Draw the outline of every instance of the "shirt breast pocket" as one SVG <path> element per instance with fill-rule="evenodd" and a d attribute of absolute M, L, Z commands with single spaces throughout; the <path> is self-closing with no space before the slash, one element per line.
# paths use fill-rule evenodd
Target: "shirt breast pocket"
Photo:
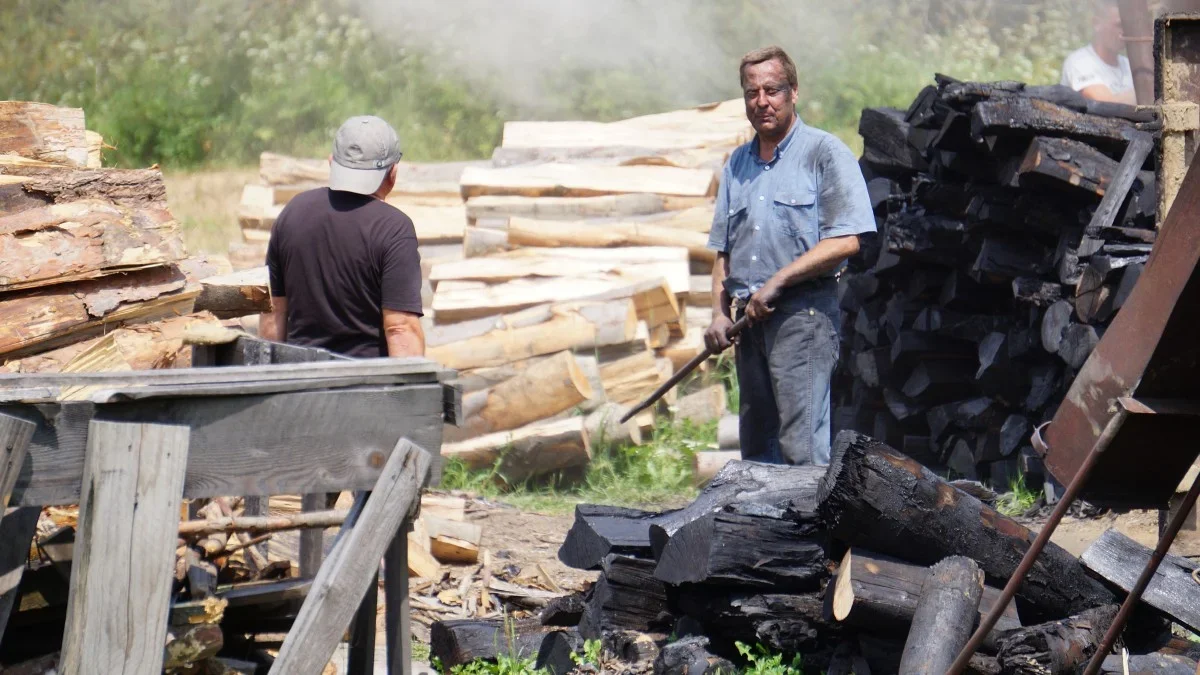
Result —
<path fill-rule="evenodd" d="M 730 195 L 728 218 L 728 235 L 732 241 L 733 237 L 738 234 L 742 224 L 746 221 L 748 215 L 749 203 L 744 194 Z"/>
<path fill-rule="evenodd" d="M 773 204 L 775 217 L 782 230 L 789 236 L 796 239 L 812 239 L 815 243 L 818 228 L 816 212 L 816 191 L 807 187 L 781 189 L 776 191 Z"/>

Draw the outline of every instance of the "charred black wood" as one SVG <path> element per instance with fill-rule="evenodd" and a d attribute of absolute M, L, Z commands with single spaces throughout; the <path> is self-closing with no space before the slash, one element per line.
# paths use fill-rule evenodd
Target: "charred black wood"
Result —
<path fill-rule="evenodd" d="M 944 400 L 960 398 L 971 393 L 974 383 L 974 375 L 970 368 L 963 368 L 960 363 L 953 361 L 929 361 L 918 364 L 904 384 L 901 391 L 908 397 L 912 398 Z"/>
<path fill-rule="evenodd" d="M 471 662 L 477 659 L 493 659 L 502 654 L 522 659 L 535 657 L 547 633 L 554 629 L 543 626 L 535 620 L 520 620 L 506 624 L 503 620 L 484 620 L 465 619 L 459 620 L 436 621 L 431 625 L 430 640 L 431 656 L 438 658 L 446 668 Z"/>
<path fill-rule="evenodd" d="M 1105 632 L 1111 624 L 1118 609 L 1116 605 L 1103 605 L 1062 620 L 1029 626 L 1013 631 L 1001 638 L 998 657 L 1003 673 L 1017 675 L 1067 675 L 1086 663 L 1094 653 Z"/>
<path fill-rule="evenodd" d="M 1009 414 L 1000 428 L 1000 450 L 1002 455 L 1006 457 L 1010 456 L 1022 446 L 1028 442 L 1032 428 L 1029 418 L 1019 414 Z"/>
<path fill-rule="evenodd" d="M 1040 136 L 1069 138 L 1084 142 L 1110 153 L 1123 153 L 1128 143 L 1128 136 L 1134 125 L 1124 120 L 1076 112 L 1045 100 L 1022 97 L 1007 97 L 980 102 L 972 110 L 972 133 L 977 137 L 992 135 Z"/>
<path fill-rule="evenodd" d="M 1043 247 L 1033 242 L 997 237 L 988 237 L 983 242 L 972 268 L 972 273 L 978 280 L 990 276 L 1012 278 L 1041 275 L 1053 268 L 1052 254 Z"/>
<path fill-rule="evenodd" d="M 645 632 L 668 632 L 674 621 L 667 608 L 666 586 L 654 576 L 655 561 L 614 555 L 610 555 L 602 562 L 602 574 L 594 587 L 580 622 L 579 631 L 586 639 L 599 639 L 603 634 L 613 631 L 627 630 Z"/>
<path fill-rule="evenodd" d="M 565 595 L 550 601 L 540 612 L 539 619 L 542 625 L 550 626 L 571 627 L 577 626 L 581 618 L 588 599 L 584 593 L 574 593 Z"/>
<path fill-rule="evenodd" d="M 1142 602 L 1159 611 L 1165 616 L 1195 632 L 1200 628 L 1200 584 L 1196 583 L 1194 576 L 1200 565 L 1180 556 L 1166 555 L 1142 598 Z M 1115 530 L 1109 529 L 1080 556 L 1083 564 L 1098 576 L 1124 591 L 1129 592 L 1149 560 L 1153 551 Z"/>
<path fill-rule="evenodd" d="M 1063 285 L 1034 277 L 1019 277 L 1014 279 L 1012 283 L 1013 295 L 1017 302 L 1039 307 L 1047 307 L 1063 298 Z"/>
<path fill-rule="evenodd" d="M 833 648 L 845 631 L 826 611 L 824 600 L 818 592 L 802 594 L 752 593 L 739 590 L 692 589 L 685 586 L 672 592 L 675 608 L 704 624 L 716 653 L 736 656 L 734 641 L 750 644 L 760 644 L 768 649 L 788 653 L 801 653 L 805 655 L 805 664 L 820 668 L 823 660 L 827 664 Z"/>
<path fill-rule="evenodd" d="M 709 638 L 696 636 L 684 638 L 666 645 L 661 650 L 654 664 L 654 675 L 716 675 L 738 672 L 732 662 L 708 652 Z"/>
<path fill-rule="evenodd" d="M 984 585 L 984 574 L 976 562 L 961 556 L 952 556 L 937 563 L 931 567 L 923 584 L 903 653 L 899 669 L 900 675 L 919 675 L 942 672 L 948 669 L 970 637 L 979 618 L 978 611 Z"/>
<path fill-rule="evenodd" d="M 1042 345 L 1046 352 L 1053 354 L 1058 352 L 1064 339 L 1066 331 L 1070 324 L 1074 308 L 1071 303 L 1065 300 L 1060 300 L 1050 306 L 1043 316 L 1041 326 L 1041 337 Z"/>
<path fill-rule="evenodd" d="M 1128 298 L 1141 275 L 1145 265 L 1140 263 L 1134 265 L 1130 265 L 1123 270 L 1121 277 L 1113 297 L 1113 306 L 1114 310 L 1120 309 Z"/>
<path fill-rule="evenodd" d="M 870 546 L 873 550 L 921 564 L 931 564 L 949 555 L 965 555 L 979 562 L 991 580 L 1007 581 L 1034 537 L 1029 530 L 953 487 L 911 460 L 863 435 L 843 430 L 835 440 L 831 465 L 821 486 L 819 508 L 834 537 L 849 545 Z M 1111 601 L 1112 594 L 1085 574 L 1078 561 L 1058 546 L 1049 544 L 1018 591 L 1018 608 L 1031 619 L 1063 617 Z"/>
<path fill-rule="evenodd" d="M 569 567 L 588 570 L 597 568 L 606 556 L 613 554 L 650 558 L 651 554 L 649 535 L 649 527 L 661 514 L 634 509 L 586 504 L 576 507 L 575 520 L 558 552 L 559 560 Z"/>
<path fill-rule="evenodd" d="M 1099 341 L 1099 334 L 1095 327 L 1083 324 L 1072 323 L 1065 331 L 1057 353 L 1070 368 L 1077 370 L 1082 367 Z"/>
<path fill-rule="evenodd" d="M 544 669 L 552 675 L 564 675 L 576 669 L 577 665 L 572 656 L 583 652 L 585 641 L 576 629 L 549 633 L 543 638 L 536 656 L 535 667 L 539 669 Z"/>

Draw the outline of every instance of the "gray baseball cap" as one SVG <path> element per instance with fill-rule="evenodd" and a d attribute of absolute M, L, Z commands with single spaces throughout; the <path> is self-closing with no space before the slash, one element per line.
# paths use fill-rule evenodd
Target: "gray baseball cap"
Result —
<path fill-rule="evenodd" d="M 377 116 L 357 116 L 349 119 L 339 128 L 334 141 L 329 184 L 330 189 L 368 195 L 377 191 L 391 167 L 399 161 L 402 155 L 398 135 L 387 122 Z"/>

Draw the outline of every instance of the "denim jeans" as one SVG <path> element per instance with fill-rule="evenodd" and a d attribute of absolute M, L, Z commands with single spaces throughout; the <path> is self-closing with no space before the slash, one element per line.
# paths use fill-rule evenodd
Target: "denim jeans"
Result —
<path fill-rule="evenodd" d="M 747 460 L 774 463 L 827 465 L 830 460 L 830 381 L 838 356 L 838 306 L 834 284 L 823 283 L 819 287 L 788 290 L 775 304 L 775 310 L 765 322 L 751 324 L 742 332 L 736 350 L 736 365 L 740 392 L 739 429 L 742 457 Z"/>

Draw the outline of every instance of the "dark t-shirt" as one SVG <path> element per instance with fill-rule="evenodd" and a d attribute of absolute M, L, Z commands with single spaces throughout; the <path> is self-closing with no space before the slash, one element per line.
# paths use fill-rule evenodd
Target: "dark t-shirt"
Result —
<path fill-rule="evenodd" d="M 272 296 L 287 298 L 287 343 L 319 347 L 353 357 L 378 357 L 388 355 L 382 328 L 382 309 L 388 309 L 421 315 L 421 269 L 414 226 L 410 218 L 395 207 L 372 197 L 321 188 L 299 194 L 286 205 L 273 226 L 266 256 Z"/>

